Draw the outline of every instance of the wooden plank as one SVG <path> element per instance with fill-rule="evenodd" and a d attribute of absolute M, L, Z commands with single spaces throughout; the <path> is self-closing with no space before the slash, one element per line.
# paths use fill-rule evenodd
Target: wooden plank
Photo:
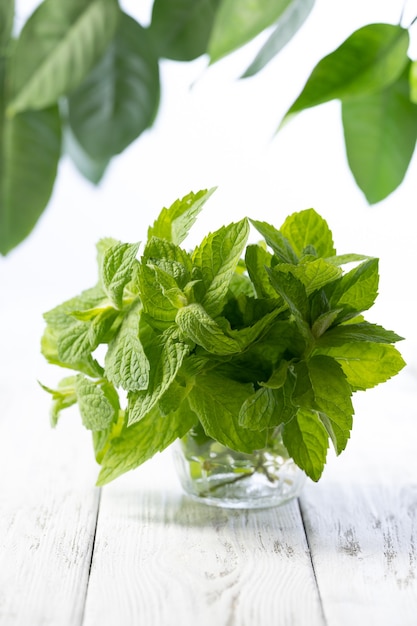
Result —
<path fill-rule="evenodd" d="M 0 623 L 5 626 L 33 626 L 51 624 L 62 626 L 78 626 L 82 622 L 99 500 L 99 490 L 94 487 L 95 468 L 85 461 L 86 446 L 77 427 L 68 420 L 59 431 L 52 431 L 49 426 L 48 413 L 48 401 L 33 380 L 16 389 L 8 388 L 8 411 L 1 416 L 0 430 Z M 26 388 L 26 394 L 22 395 L 21 388 Z"/>
<path fill-rule="evenodd" d="M 148 626 L 176 625 L 187 626 L 245 626 L 277 624 L 281 626 L 324 626 L 320 602 L 297 501 L 279 508 L 254 511 L 237 511 L 223 510 L 192 502 L 183 495 L 172 478 L 169 452 L 152 461 L 133 475 L 104 488 L 103 492 L 86 607 L 84 626 L 112 626 L 117 623 L 126 626 L 141 624 Z M 160 479 L 168 476 L 166 484 Z"/>
<path fill-rule="evenodd" d="M 381 626 L 397 624 L 404 626 L 415 626 L 417 622 L 417 483 L 384 485 L 355 483 L 345 484 L 326 483 L 322 485 L 306 488 L 301 499 L 301 506 L 327 624 L 331 626 L 350 626 L 361 624 Z"/>

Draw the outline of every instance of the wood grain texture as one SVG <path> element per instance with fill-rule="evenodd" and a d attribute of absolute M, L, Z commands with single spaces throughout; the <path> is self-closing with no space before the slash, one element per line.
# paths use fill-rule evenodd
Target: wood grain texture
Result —
<path fill-rule="evenodd" d="M 319 597 L 297 502 L 278 508 L 251 512 L 222 510 L 189 501 L 177 491 L 127 489 L 123 491 L 110 486 L 103 493 L 87 601 L 84 626 L 104 626 L 145 624 L 149 626 L 245 626 L 277 624 L 281 626 L 324 626 Z"/>
<path fill-rule="evenodd" d="M 99 490 L 94 487 L 94 475 L 85 460 L 83 440 L 68 421 L 59 432 L 50 430 L 47 405 L 34 380 L 25 387 L 31 391 L 24 396 L 20 388 L 4 390 L 8 393 L 7 409 L 0 418 L 0 625 L 5 626 L 79 626 L 82 621 L 99 501 Z"/>
<path fill-rule="evenodd" d="M 417 483 L 384 485 L 327 483 L 313 488 L 307 488 L 301 498 L 301 507 L 315 570 L 328 626 L 350 626 L 357 624 L 381 626 L 399 624 L 403 626 L 415 626 L 417 622 Z"/>

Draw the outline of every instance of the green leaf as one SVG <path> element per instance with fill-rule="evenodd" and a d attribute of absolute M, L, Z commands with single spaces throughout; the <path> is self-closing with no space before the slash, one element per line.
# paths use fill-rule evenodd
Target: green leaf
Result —
<path fill-rule="evenodd" d="M 100 279 L 104 290 L 116 308 L 121 308 L 123 304 L 123 296 L 124 288 L 131 279 L 133 267 L 140 244 L 131 244 L 121 243 L 111 247 L 104 252 L 101 264 L 99 268 L 100 272 Z"/>
<path fill-rule="evenodd" d="M 230 282 L 235 271 L 240 257 L 243 252 L 249 233 L 248 221 L 244 219 L 239 222 L 230 224 L 207 236 L 193 254 L 193 262 L 200 269 L 204 293 L 201 303 L 209 315 L 215 317 L 221 313 L 228 290 Z"/>
<path fill-rule="evenodd" d="M 118 332 L 109 344 L 105 359 L 105 370 L 106 376 L 117 388 L 119 386 L 128 391 L 139 391 L 147 388 L 149 381 L 149 372 L 150 366 L 139 337 L 139 327 L 140 305 L 136 305 L 129 312 L 124 319 Z"/>
<path fill-rule="evenodd" d="M 285 46 L 292 38 L 300 28 L 309 15 L 314 5 L 315 0 L 292 0 L 279 19 L 273 31 L 266 42 L 256 56 L 254 60 L 243 74 L 242 78 L 253 76 L 267 65 Z"/>
<path fill-rule="evenodd" d="M 58 339 L 59 334 L 56 330 L 48 326 L 45 330 L 41 340 L 41 352 L 49 363 L 62 367 L 78 371 L 93 377 L 102 376 L 103 370 L 97 362 L 90 354 L 77 361 L 67 362 L 63 361 L 58 352 L 57 337 Z"/>
<path fill-rule="evenodd" d="M 342 103 L 342 116 L 347 156 L 350 168 L 357 184 L 371 205 L 384 199 L 400 185 L 406 173 L 414 151 L 417 138 L 417 104 L 410 101 L 408 70 L 394 83 L 379 92 Z"/>
<path fill-rule="evenodd" d="M 105 51 L 115 32 L 120 11 L 116 0 L 72 0 L 64 3 L 60 0 L 44 0 L 27 21 L 19 37 L 13 58 L 11 82 L 12 86 L 12 98 L 8 108 L 9 115 L 29 109 L 42 109 L 53 104 L 62 96 L 77 87 Z"/>
<path fill-rule="evenodd" d="M 252 386 L 242 384 L 227 378 L 213 374 L 202 374 L 195 379 L 195 383 L 189 395 L 190 406 L 195 412 L 203 426 L 206 434 L 224 445 L 236 450 L 249 453 L 257 449 L 264 448 L 266 441 L 266 432 L 249 431 L 239 425 L 239 415 L 241 406 L 252 392 Z"/>
<path fill-rule="evenodd" d="M 103 380 L 97 381 L 89 379 L 79 373 L 76 378 L 75 388 L 79 409 L 84 426 L 88 429 L 93 431 L 102 430 L 108 428 L 112 422 L 117 419 L 120 407 L 117 393 L 112 385 L 107 381 Z"/>
<path fill-rule="evenodd" d="M 2 0 L 0 7 L 0 57 L 3 58 L 5 49 L 10 39 L 12 32 L 14 14 L 15 8 L 15 4 L 14 0 Z"/>
<path fill-rule="evenodd" d="M 317 256 L 322 257 L 332 256 L 336 254 L 331 231 L 326 221 L 313 209 L 309 209 L 298 212 L 296 212 L 287 217 L 283 225 L 281 226 L 280 231 L 289 243 L 297 255 L 301 257 L 308 246 L 314 246 Z"/>
<path fill-rule="evenodd" d="M 306 321 L 309 314 L 307 292 L 302 282 L 294 275 L 285 271 L 280 270 L 281 266 L 278 264 L 275 268 L 268 270 L 272 286 L 273 286 L 277 293 L 281 296 L 288 306 L 291 312 L 296 318 L 298 320 Z"/>
<path fill-rule="evenodd" d="M 101 181 L 109 164 L 110 160 L 108 159 L 95 159 L 85 151 L 78 141 L 68 123 L 64 128 L 63 143 L 63 152 L 68 155 L 77 169 L 87 180 L 96 185 Z"/>
<path fill-rule="evenodd" d="M 319 410 L 326 415 L 325 425 L 332 439 L 337 454 L 341 453 L 345 448 L 349 439 L 352 426 L 353 406 L 351 400 L 352 390 L 340 365 L 332 358 L 318 355 L 313 357 L 307 362 L 308 372 L 314 393 L 315 403 Z M 303 407 L 311 409 L 315 407 Z"/>
<path fill-rule="evenodd" d="M 314 481 L 318 481 L 323 471 L 326 460 L 328 445 L 328 435 L 324 426 L 318 417 L 316 412 L 300 409 L 295 417 L 283 427 L 283 442 L 289 453 L 299 467 Z"/>
<path fill-rule="evenodd" d="M 190 340 L 212 354 L 225 356 L 238 353 L 242 350 L 238 341 L 226 335 L 218 324 L 210 316 L 201 305 L 195 303 L 179 309 L 177 313 L 175 321 L 185 338 Z"/>
<path fill-rule="evenodd" d="M 290 116 L 303 110 L 329 101 L 333 99 L 341 99 L 345 101 L 350 98 L 374 93 L 393 83 L 402 73 L 408 61 L 407 56 L 407 51 L 409 43 L 409 35 L 407 30 L 397 25 L 378 23 L 365 26 L 356 31 L 333 52 L 321 60 L 313 70 L 302 92 L 289 109 L 285 116 L 284 121 Z"/>
<path fill-rule="evenodd" d="M 342 309 L 337 309 L 335 310 L 331 310 L 321 314 L 315 320 L 311 327 L 312 333 L 316 340 L 321 338 L 325 332 L 329 329 L 336 320 Z"/>
<path fill-rule="evenodd" d="M 190 229 L 195 222 L 197 217 L 205 203 L 214 192 L 216 188 L 214 187 L 208 190 L 202 190 L 196 193 L 192 192 L 182 198 L 177 200 L 168 208 L 163 208 L 152 226 L 148 230 L 148 241 L 153 237 L 157 237 L 168 241 L 178 245 L 187 237 Z"/>
<path fill-rule="evenodd" d="M 345 318 L 361 312 L 368 309 L 373 305 L 378 293 L 379 276 L 378 271 L 378 259 L 374 258 L 364 262 L 344 275 L 340 278 L 329 285 L 325 289 L 329 296 L 329 302 L 332 309 L 343 308 L 343 313 L 340 314 L 339 321 Z"/>
<path fill-rule="evenodd" d="M 247 398 L 243 403 L 240 409 L 239 416 L 239 425 L 252 431 L 263 430 L 275 426 L 274 419 L 276 412 L 274 390 L 265 387 L 261 387 L 252 395 Z"/>
<path fill-rule="evenodd" d="M 251 40 L 269 26 L 275 23 L 280 16 L 290 4 L 291 0 L 239 0 L 222 0 L 216 16 L 208 47 L 208 51 L 212 63 L 223 57 Z"/>
<path fill-rule="evenodd" d="M 285 370 L 285 378 L 281 383 L 279 387 L 276 386 L 278 381 L 276 375 L 274 381 L 272 378 L 245 401 L 242 405 L 239 415 L 239 424 L 242 426 L 251 430 L 258 430 L 271 429 L 287 422 L 292 419 L 297 411 L 296 407 L 292 401 L 292 396 L 294 388 L 294 377 L 291 375 L 287 376 L 287 367 Z"/>
<path fill-rule="evenodd" d="M 417 61 L 411 61 L 409 71 L 410 94 L 410 101 L 415 104 L 417 104 Z"/>
<path fill-rule="evenodd" d="M 73 132 L 83 149 L 94 159 L 101 161 L 108 159 L 121 152 L 145 130 L 153 123 L 159 104 L 160 89 L 158 60 L 152 46 L 147 30 L 142 27 L 132 18 L 122 13 L 116 33 L 105 54 L 84 80 L 69 96 L 69 121 Z"/>
<path fill-rule="evenodd" d="M 346 344 L 339 346 L 318 348 L 316 351 L 331 357 L 340 363 L 349 383 L 354 390 L 364 390 L 375 386 L 386 381 L 398 373 L 405 365 L 403 358 L 395 347 L 391 345 L 383 343 L 367 342 L 359 342 Z"/>
<path fill-rule="evenodd" d="M 150 32 L 159 56 L 180 61 L 189 61 L 198 57 L 206 52 L 207 47 L 217 8 L 221 0 L 155 0 L 153 4 Z"/>
<path fill-rule="evenodd" d="M 307 262 L 301 262 L 297 265 L 291 265 L 281 264 L 277 267 L 278 271 L 283 272 L 287 271 L 298 279 L 304 286 L 308 297 L 315 291 L 320 289 L 327 284 L 332 282 L 342 275 L 342 270 L 334 264 L 329 263 L 325 260 L 320 258 L 315 258 Z"/>
<path fill-rule="evenodd" d="M 246 247 L 245 257 L 245 261 L 248 273 L 253 285 L 258 298 L 276 298 L 276 293 L 271 284 L 265 268 L 271 266 L 272 255 L 260 245 L 255 245 L 251 244 Z"/>
<path fill-rule="evenodd" d="M 142 420 L 131 426 L 125 426 L 119 436 L 112 438 L 102 460 L 102 468 L 97 482 L 99 486 L 105 485 L 127 471 L 134 469 L 166 448 L 178 438 L 182 437 L 197 423 L 197 418 L 185 400 L 178 410 L 165 416 L 160 415 L 158 407 L 154 407 Z"/>
<path fill-rule="evenodd" d="M 270 224 L 251 219 L 250 221 L 258 231 L 264 238 L 268 246 L 269 245 L 280 262 L 292 264 L 298 264 L 298 258 L 290 243 L 283 234 Z"/>
<path fill-rule="evenodd" d="M 0 253 L 5 254 L 21 242 L 32 230 L 49 201 L 56 175 L 61 149 L 61 133 L 59 113 L 57 106 L 39 111 L 30 111 L 17 115 L 12 119 L 0 120 Z M 0 62 L 0 90 L 2 85 L 1 66 Z M 0 102 L 3 97 L 0 92 Z"/>
<path fill-rule="evenodd" d="M 129 396 L 128 411 L 128 426 L 143 419 L 153 408 L 167 391 L 177 375 L 185 356 L 189 353 L 189 346 L 183 343 L 177 342 L 171 338 L 171 334 L 167 332 L 163 334 L 161 338 L 154 338 L 154 341 L 149 344 L 143 343 L 150 366 L 149 373 L 149 380 L 148 389 L 135 392 L 130 392 Z"/>
<path fill-rule="evenodd" d="M 156 266 L 173 278 L 177 286 L 183 288 L 190 281 L 192 273 L 192 264 L 190 255 L 184 250 L 177 245 L 169 241 L 152 236 L 146 245 L 143 254 L 143 258 L 149 266 Z"/>
<path fill-rule="evenodd" d="M 43 389 L 52 395 L 52 399 L 53 401 L 51 409 L 51 424 L 54 428 L 57 424 L 62 410 L 71 406 L 77 402 L 77 398 L 75 390 L 76 378 L 74 375 L 63 379 L 58 384 L 57 389 L 52 389 L 40 383 Z"/>
<path fill-rule="evenodd" d="M 347 343 L 365 342 L 388 343 L 393 343 L 404 339 L 392 331 L 387 330 L 378 325 L 365 322 L 353 323 L 345 325 L 339 325 L 330 329 L 321 336 L 315 343 L 320 350 L 323 347 L 334 347 L 343 345 Z"/>

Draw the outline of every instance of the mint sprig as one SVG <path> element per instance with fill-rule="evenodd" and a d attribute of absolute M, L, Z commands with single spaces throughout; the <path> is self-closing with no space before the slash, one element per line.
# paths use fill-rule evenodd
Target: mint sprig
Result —
<path fill-rule="evenodd" d="M 245 218 L 209 234 L 192 251 L 180 246 L 213 190 L 202 190 L 164 208 L 148 232 L 148 238 L 138 259 L 138 245 L 105 239 L 98 243 L 98 284 L 45 314 L 46 327 L 41 350 L 50 363 L 74 370 L 74 375 L 65 377 L 56 390 L 44 387 L 53 397 L 52 421 L 55 425 L 62 410 L 78 402 L 83 424 L 92 431 L 96 459 L 102 466 L 98 483 L 104 484 L 142 463 L 191 430 L 245 454 L 265 447 L 279 428 L 287 449 L 297 464 L 315 481 L 323 472 L 330 441 L 338 455 L 346 448 L 350 435 L 354 411 L 352 401 L 354 391 L 369 389 L 397 374 L 406 364 L 393 344 L 402 338 L 395 333 L 364 319 L 362 314 L 372 306 L 378 293 L 378 260 L 361 254 L 336 254 L 331 231 L 324 219 L 311 209 L 290 215 L 279 229 L 267 223 Z M 251 223 L 262 238 L 259 243 L 247 243 Z M 105 345 L 103 362 L 98 362 L 96 348 Z"/>

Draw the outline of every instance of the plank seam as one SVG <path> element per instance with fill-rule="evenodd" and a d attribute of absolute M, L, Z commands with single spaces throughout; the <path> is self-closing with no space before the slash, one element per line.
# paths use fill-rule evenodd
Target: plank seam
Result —
<path fill-rule="evenodd" d="M 99 517 L 101 501 L 102 488 L 99 488 L 98 493 L 97 510 L 94 528 L 92 542 L 90 560 L 88 569 L 87 580 L 85 591 L 83 607 L 81 615 L 80 624 L 82 626 L 85 620 L 86 607 L 89 589 L 90 583 L 90 579 L 93 561 L 95 553 L 95 549 L 97 533 Z"/>
<path fill-rule="evenodd" d="M 320 610 L 324 626 L 329 626 L 325 615 L 324 606 L 319 584 L 318 578 L 315 567 L 314 562 L 313 555 L 310 543 L 306 524 L 304 519 L 303 510 L 300 498 L 297 498 L 297 502 L 305 537 L 307 546 L 313 575 L 316 585 L 319 600 Z"/>

